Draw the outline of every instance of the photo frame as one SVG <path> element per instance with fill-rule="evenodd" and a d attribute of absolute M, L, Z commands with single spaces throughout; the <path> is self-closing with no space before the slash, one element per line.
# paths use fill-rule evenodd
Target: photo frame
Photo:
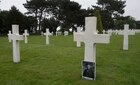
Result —
<path fill-rule="evenodd" d="M 95 72 L 96 74 L 95 70 L 96 66 L 95 62 L 83 61 L 82 62 L 82 78 L 85 79 L 91 80 L 95 80 Z"/>

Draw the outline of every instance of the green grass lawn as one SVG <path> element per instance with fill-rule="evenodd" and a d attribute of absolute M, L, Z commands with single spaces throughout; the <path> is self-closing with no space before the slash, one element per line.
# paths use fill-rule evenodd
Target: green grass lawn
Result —
<path fill-rule="evenodd" d="M 82 47 L 78 48 L 77 48 L 72 36 L 51 36 L 50 39 L 50 45 L 46 46 L 45 43 L 45 37 L 37 36 L 30 36 L 28 40 L 29 42 L 28 44 L 24 44 L 24 41 L 20 41 L 20 46 L 21 62 L 17 64 L 13 63 L 12 56 L 12 44 L 8 42 L 8 41 L 7 37 L 0 37 L 0 85 L 140 85 L 140 34 L 137 34 L 137 35 L 129 37 L 129 50 L 127 51 L 123 51 L 122 49 L 123 37 L 121 36 L 111 36 L 110 44 L 104 45 L 106 44 L 97 44 L 97 55 L 96 59 L 97 63 L 97 77 L 95 81 L 85 80 L 81 78 L 81 61 L 83 60 L 84 56 L 84 45 L 82 42 Z"/>

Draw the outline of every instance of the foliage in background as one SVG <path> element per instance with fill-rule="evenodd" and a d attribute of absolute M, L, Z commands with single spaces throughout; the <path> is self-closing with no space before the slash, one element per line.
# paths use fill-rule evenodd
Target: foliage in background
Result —
<path fill-rule="evenodd" d="M 69 28 L 73 26 L 75 24 L 79 25 L 83 25 L 84 19 L 86 15 L 87 15 L 83 9 L 81 9 L 81 5 L 79 5 L 79 3 L 68 0 L 29 0 L 31 1 L 26 1 L 26 4 L 25 2 L 24 6 L 28 11 L 29 12 L 25 13 L 30 15 L 30 14 L 36 18 L 38 22 L 36 25 L 36 30 L 38 25 L 39 26 L 39 30 L 42 30 L 41 25 L 42 21 L 45 19 L 47 19 L 47 16 L 51 17 L 55 17 L 56 22 L 59 21 L 60 25 L 66 29 L 64 30 L 69 30 Z M 55 28 L 51 29 L 54 30 L 54 29 Z"/>
<path fill-rule="evenodd" d="M 53 17 L 52 17 L 48 19 L 43 19 L 43 21 L 41 23 L 42 27 L 42 31 L 45 32 L 47 27 L 48 29 L 49 27 L 49 30 L 51 33 L 52 31 L 54 35 L 56 31 L 56 30 L 59 25 L 60 22 Z"/>
<path fill-rule="evenodd" d="M 100 14 L 100 10 L 96 10 L 95 13 L 96 18 L 97 16 L 97 29 L 99 34 L 103 34 L 102 19 Z"/>
<path fill-rule="evenodd" d="M 140 21 L 136 21 L 136 29 L 140 29 Z"/>
<path fill-rule="evenodd" d="M 1 33 L 5 34 L 4 33 L 8 32 L 9 28 L 10 30 L 8 19 L 8 15 L 9 11 L 1 11 L 0 14 L 0 33 L 3 34 Z"/>
<path fill-rule="evenodd" d="M 24 15 L 14 6 L 13 5 L 9 11 L 2 11 L 0 14 L 0 18 L 1 16 L 0 20 L 1 24 L 0 22 L 1 25 L 0 32 L 5 33 L 9 32 L 7 31 L 12 29 L 11 28 L 12 24 L 18 24 L 20 26 L 20 30 L 21 32 L 24 26 L 23 21 L 24 23 Z"/>
<path fill-rule="evenodd" d="M 97 3 L 98 5 L 97 6 L 95 5 L 91 6 L 95 9 L 96 11 L 96 9 L 101 10 L 101 14 L 102 18 L 103 28 L 106 30 L 110 29 L 114 29 L 115 28 L 114 23 L 114 19 L 116 19 L 123 16 L 121 15 L 124 13 L 124 9 L 126 5 L 125 6 L 126 1 L 118 0 L 98 0 Z"/>
<path fill-rule="evenodd" d="M 0 14 L 0 33 L 8 33 L 8 31 L 12 29 L 12 24 L 18 24 L 20 27 L 20 32 L 24 32 L 24 29 L 28 29 L 31 33 L 32 32 L 34 27 L 35 27 L 36 19 L 34 17 L 30 16 L 26 16 L 21 13 L 15 6 L 12 6 L 10 10 L 8 11 L 1 11 Z"/>
<path fill-rule="evenodd" d="M 115 20 L 115 28 L 118 29 L 124 29 L 124 24 L 129 24 L 129 28 L 132 29 L 136 29 L 136 22 L 134 18 L 130 16 L 125 16 L 127 17 L 120 17 L 120 18 Z"/>
<path fill-rule="evenodd" d="M 37 32 L 37 27 L 39 27 L 39 29 L 38 29 L 40 33 L 41 29 L 41 25 L 40 24 L 43 17 L 44 15 L 45 17 L 45 11 L 47 7 L 46 6 L 46 0 L 29 0 L 31 1 L 26 0 L 27 3 L 23 4 L 24 6 L 28 11 L 26 14 L 33 14 L 31 15 L 35 17 L 37 21 L 36 26 L 36 30 Z"/>
<path fill-rule="evenodd" d="M 23 32 L 24 29 L 28 29 L 29 32 L 32 33 L 38 34 L 47 27 L 49 27 L 50 31 L 55 33 L 57 26 L 61 26 L 63 31 L 67 30 L 68 32 L 72 27 L 72 31 L 76 30 L 77 26 L 83 27 L 83 31 L 85 28 L 85 17 L 92 16 L 93 16 L 96 10 L 100 10 L 100 12 L 102 20 L 103 29 L 107 30 L 110 29 L 122 29 L 124 23 L 129 23 L 131 28 L 135 28 L 140 29 L 140 27 L 138 23 L 133 17 L 129 16 L 123 16 L 125 5 L 126 1 L 118 0 L 98 0 L 97 2 L 97 6 L 93 5 L 93 8 L 83 9 L 82 9 L 80 4 L 76 2 L 68 0 L 26 0 L 26 4 L 25 2 L 23 5 L 28 11 L 24 14 L 23 14 L 15 7 L 11 7 L 11 9 L 7 11 L 1 10 L 0 13 L 0 34 L 5 34 L 9 31 L 7 30 L 11 30 L 11 25 L 15 23 L 20 25 L 20 32 Z M 47 26 L 43 23 L 48 23 L 49 18 L 51 18 L 51 17 L 55 19 L 51 19 L 49 26 Z"/>

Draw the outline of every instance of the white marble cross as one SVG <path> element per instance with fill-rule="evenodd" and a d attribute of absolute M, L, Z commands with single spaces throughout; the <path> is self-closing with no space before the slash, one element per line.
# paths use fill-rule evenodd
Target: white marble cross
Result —
<path fill-rule="evenodd" d="M 43 36 L 43 34 L 45 33 L 41 32 L 41 36 Z"/>
<path fill-rule="evenodd" d="M 46 45 L 49 45 L 49 35 L 51 35 L 51 32 L 50 34 L 49 29 L 46 29 L 46 33 L 43 34 L 46 35 Z"/>
<path fill-rule="evenodd" d="M 115 32 L 115 33 L 117 36 L 119 32 L 120 31 L 116 29 Z"/>
<path fill-rule="evenodd" d="M 85 44 L 85 48 L 84 57 L 84 61 L 93 62 L 95 63 L 95 67 L 96 65 L 96 43 L 109 43 L 110 41 L 110 35 L 108 34 L 97 34 L 96 29 L 97 22 L 97 18 L 95 17 L 86 17 L 85 20 L 85 33 L 77 36 L 75 37 L 79 37 L 75 39 L 75 40 L 80 38 L 82 42 L 83 41 Z M 96 78 L 96 71 L 95 72 L 95 76 Z M 94 68 L 96 69 L 96 67 Z M 95 80 L 95 78 L 93 79 Z"/>
<path fill-rule="evenodd" d="M 113 28 L 112 33 L 114 36 L 116 32 Z"/>
<path fill-rule="evenodd" d="M 28 43 L 28 37 L 26 36 L 29 36 L 29 32 L 28 34 L 27 29 L 26 31 L 25 29 L 23 34 L 25 41 L 24 39 L 25 43 Z"/>
<path fill-rule="evenodd" d="M 58 36 L 58 31 L 56 31 L 56 36 Z"/>
<path fill-rule="evenodd" d="M 131 35 L 135 35 L 136 33 L 136 31 L 132 29 L 131 28 L 130 33 Z"/>
<path fill-rule="evenodd" d="M 105 32 L 107 31 L 103 30 L 103 34 L 107 33 Z"/>
<path fill-rule="evenodd" d="M 58 35 L 62 35 L 62 32 L 60 31 L 58 31 Z"/>
<path fill-rule="evenodd" d="M 11 36 L 12 32 L 10 31 L 9 30 L 8 36 L 10 36 Z M 9 42 L 11 42 L 11 41 L 10 37 L 8 37 Z"/>
<path fill-rule="evenodd" d="M 107 31 L 109 35 L 112 35 L 112 31 L 113 33 L 112 29 L 110 29 Z"/>
<path fill-rule="evenodd" d="M 8 36 L 12 41 L 13 43 L 13 62 L 16 63 L 20 62 L 20 51 L 19 44 L 19 40 L 23 40 L 23 35 L 19 35 L 19 25 L 12 25 L 12 34 Z"/>
<path fill-rule="evenodd" d="M 135 31 L 134 29 L 135 33 L 140 33 L 140 29 L 135 29 Z"/>
<path fill-rule="evenodd" d="M 81 27 L 77 27 L 77 32 L 74 32 L 74 41 L 76 41 L 76 43 L 77 47 L 81 47 L 81 38 L 80 40 L 81 37 L 78 38 L 78 34 L 80 36 L 81 36 L 83 32 L 81 32 Z M 77 37 L 75 37 L 76 35 Z"/>
<path fill-rule="evenodd" d="M 135 32 L 130 30 L 129 29 L 129 25 L 127 24 L 124 25 L 124 30 L 118 33 L 119 35 L 123 35 L 124 36 L 123 41 L 123 50 L 128 50 L 128 45 L 129 41 L 128 43 L 129 40 L 128 35 L 135 35 Z"/>
<path fill-rule="evenodd" d="M 68 35 L 68 31 L 65 31 L 64 34 L 64 36 L 67 36 Z"/>

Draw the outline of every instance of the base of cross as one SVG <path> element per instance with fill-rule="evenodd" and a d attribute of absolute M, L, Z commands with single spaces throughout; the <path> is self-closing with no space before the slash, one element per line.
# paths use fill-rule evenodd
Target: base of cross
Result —
<path fill-rule="evenodd" d="M 82 62 L 82 78 L 85 79 L 91 80 L 95 80 L 96 76 L 96 63 L 95 62 L 83 61 Z"/>

